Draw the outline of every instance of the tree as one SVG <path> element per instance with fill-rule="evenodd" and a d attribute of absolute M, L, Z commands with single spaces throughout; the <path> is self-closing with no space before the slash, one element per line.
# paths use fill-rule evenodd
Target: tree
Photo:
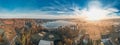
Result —
<path fill-rule="evenodd" d="M 62 26 L 57 29 L 57 30 L 59 34 L 60 35 L 61 35 L 63 42 L 65 42 L 66 45 L 72 45 L 72 44 L 74 41 L 77 36 L 78 38 L 79 32 L 81 30 L 77 29 L 71 29 L 71 26 L 66 26 L 62 27 Z M 75 26 L 74 28 L 76 28 Z"/>

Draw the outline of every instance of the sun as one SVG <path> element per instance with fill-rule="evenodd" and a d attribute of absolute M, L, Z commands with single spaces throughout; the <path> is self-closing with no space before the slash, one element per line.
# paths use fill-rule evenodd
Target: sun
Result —
<path fill-rule="evenodd" d="M 93 1 L 89 2 L 87 6 L 82 9 L 77 8 L 73 9 L 76 11 L 74 11 L 74 15 L 78 15 L 75 17 L 80 17 L 78 18 L 83 19 L 87 21 L 98 21 L 106 19 L 111 18 L 116 15 L 118 15 L 114 12 L 118 12 L 118 10 L 114 8 L 109 8 L 105 9 L 107 8 L 103 6 L 102 3 L 101 3 L 97 0 L 95 1 Z"/>
<path fill-rule="evenodd" d="M 107 12 L 107 11 L 100 8 L 94 8 L 96 7 L 92 8 L 89 8 L 89 10 L 82 10 L 81 15 L 85 17 L 83 18 L 88 21 L 98 21 L 103 19 L 106 18 Z"/>
<path fill-rule="evenodd" d="M 95 21 L 101 20 L 104 19 L 105 15 L 105 14 L 104 10 L 97 8 L 90 8 L 92 9 L 88 9 L 90 10 L 85 12 L 86 14 L 85 13 L 86 19 L 86 20 Z"/>
<path fill-rule="evenodd" d="M 101 3 L 95 1 L 90 3 L 89 4 L 87 8 L 88 9 L 84 9 L 81 14 L 85 16 L 85 19 L 91 21 L 98 21 L 103 19 L 107 16 L 105 15 L 108 15 L 109 12 L 106 10 L 105 10 L 101 7 Z"/>

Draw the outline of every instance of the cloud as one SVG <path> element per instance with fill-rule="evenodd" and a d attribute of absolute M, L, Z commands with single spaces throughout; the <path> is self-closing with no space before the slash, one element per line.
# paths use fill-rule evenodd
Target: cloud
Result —
<path fill-rule="evenodd" d="M 89 14 L 93 15 L 94 18 L 94 15 L 101 16 L 110 17 L 108 18 L 112 18 L 115 17 L 113 18 L 119 17 L 120 17 L 120 16 L 117 15 L 120 15 L 120 13 L 115 13 L 118 12 L 119 12 L 119 10 L 115 8 L 111 7 L 106 7 L 108 8 L 100 6 L 103 5 L 98 1 L 100 0 L 96 0 L 92 2 L 90 2 L 90 5 L 88 2 L 88 7 L 81 8 L 81 7 L 76 5 L 76 4 L 73 3 L 73 5 L 64 5 L 60 3 L 59 4 L 58 6 L 49 7 L 48 5 L 48 7 L 44 7 L 40 9 L 33 10 L 25 9 L 15 9 L 11 11 L 12 10 L 8 10 L 1 8 L 0 9 L 1 9 L 0 12 L 0 18 L 30 18 L 39 19 L 37 18 L 44 19 L 54 19 L 69 18 L 84 18 L 84 17 L 89 15 Z M 59 5 L 62 5 L 62 7 L 59 7 Z M 90 12 L 90 11 L 94 11 L 95 12 Z M 56 3 L 58 3 L 57 1 Z"/>
<path fill-rule="evenodd" d="M 88 6 L 81 10 L 77 9 L 74 9 L 74 15 L 79 15 L 77 16 L 84 17 L 86 19 L 95 19 L 93 20 L 97 19 L 95 20 L 99 19 L 112 18 L 120 18 L 120 15 L 119 17 L 118 13 L 115 12 L 119 12 L 119 10 L 115 8 L 111 7 L 109 7 L 106 9 L 107 8 L 102 6 L 103 4 L 98 1 L 100 0 L 95 0 L 97 1 L 90 1 L 88 4 Z"/>
<path fill-rule="evenodd" d="M 59 14 L 50 14 L 54 12 L 55 11 L 46 11 L 34 10 L 36 11 L 24 12 L 18 12 L 14 11 L 10 12 L 9 11 L 5 12 L 1 12 L 0 14 L 0 18 L 8 18 L 6 19 L 13 18 L 27 18 L 40 19 L 57 19 L 70 18 L 75 18 L 74 15 L 71 15 L 64 12 L 55 12 Z"/>

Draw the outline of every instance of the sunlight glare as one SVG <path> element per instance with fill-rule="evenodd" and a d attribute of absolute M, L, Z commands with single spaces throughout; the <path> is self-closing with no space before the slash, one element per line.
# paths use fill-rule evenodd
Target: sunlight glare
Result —
<path fill-rule="evenodd" d="M 84 16 L 86 16 L 86 20 L 97 21 L 95 20 L 100 20 L 104 18 L 106 13 L 105 12 L 105 11 L 99 8 L 92 8 L 88 11 L 86 11 L 86 15 Z"/>
<path fill-rule="evenodd" d="M 111 12 L 102 8 L 102 4 L 98 1 L 91 1 L 88 5 L 88 7 L 87 8 L 82 10 L 81 13 L 81 15 L 85 16 L 85 20 L 94 21 L 101 20 L 105 18 L 106 18 L 106 17 L 110 12 L 111 14 Z"/>
<path fill-rule="evenodd" d="M 101 5 L 100 2 L 96 1 L 91 1 L 93 2 L 90 2 L 88 6 L 88 10 L 86 12 L 86 20 L 89 20 L 94 21 L 103 19 L 105 16 L 106 14 L 107 16 L 106 12 L 107 13 L 105 10 L 101 9 Z"/>

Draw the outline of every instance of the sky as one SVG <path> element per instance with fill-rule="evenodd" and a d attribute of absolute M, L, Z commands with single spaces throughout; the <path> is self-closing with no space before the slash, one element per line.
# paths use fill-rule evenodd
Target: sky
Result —
<path fill-rule="evenodd" d="M 0 0 L 0 18 L 16 18 L 14 17 L 22 18 L 20 17 L 28 18 L 26 17 L 35 18 L 49 18 L 47 17 L 52 18 L 57 18 L 66 17 L 70 16 L 68 17 L 72 17 L 77 14 L 73 14 L 76 13 L 77 9 L 78 11 L 79 9 L 78 14 L 80 10 L 81 13 L 81 10 L 88 9 L 89 6 L 92 6 L 88 4 L 90 4 L 90 2 L 95 1 L 100 2 L 102 6 L 101 7 L 103 8 L 100 8 L 105 10 L 108 9 L 116 10 L 118 11 L 113 11 L 113 13 L 115 13 L 118 17 L 120 14 L 120 5 L 119 7 L 120 3 L 120 0 Z M 52 17 L 49 17 L 50 16 Z"/>

